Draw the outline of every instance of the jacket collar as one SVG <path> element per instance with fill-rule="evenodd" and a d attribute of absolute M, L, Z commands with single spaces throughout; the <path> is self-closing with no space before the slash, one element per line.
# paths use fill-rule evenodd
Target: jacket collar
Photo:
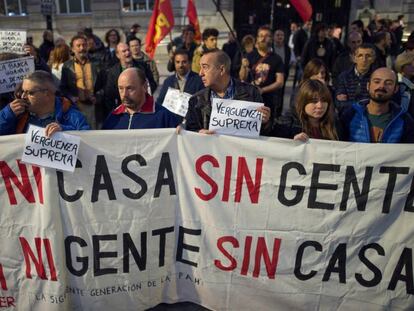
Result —
<path fill-rule="evenodd" d="M 151 114 L 155 113 L 155 103 L 153 97 L 148 94 L 146 94 L 146 98 L 144 103 L 140 110 L 134 113 Z M 121 115 L 119 114 L 127 113 L 126 106 L 123 104 L 122 104 L 113 110 L 112 114 L 115 115 Z"/>
<path fill-rule="evenodd" d="M 354 109 L 360 114 L 363 114 L 368 113 L 367 108 L 368 102 L 369 104 L 369 99 L 365 99 L 353 104 Z M 404 110 L 398 105 L 395 102 L 391 101 L 389 105 L 392 116 L 394 118 L 404 113 Z"/>

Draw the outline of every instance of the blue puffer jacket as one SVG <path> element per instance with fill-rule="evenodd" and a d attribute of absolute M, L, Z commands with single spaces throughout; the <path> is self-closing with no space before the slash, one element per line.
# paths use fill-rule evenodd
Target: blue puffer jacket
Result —
<path fill-rule="evenodd" d="M 370 100 L 363 100 L 350 106 L 341 114 L 340 119 L 343 127 L 346 140 L 353 142 L 360 142 L 371 143 L 371 137 L 370 126 L 367 114 L 366 106 Z M 390 107 L 392 115 L 392 119 L 388 125 L 384 130 L 380 143 L 414 143 L 414 121 L 405 110 L 393 102 L 391 102 Z"/>
<path fill-rule="evenodd" d="M 68 109 L 64 109 L 63 104 L 61 98 L 56 97 L 55 102 L 55 121 L 59 123 L 63 131 L 78 130 L 89 130 L 91 129 L 82 113 L 72 105 L 68 105 Z M 17 130 L 19 122 L 25 122 L 25 124 L 22 124 L 23 133 L 27 131 L 28 125 L 28 117 L 24 114 L 18 117 L 14 114 L 9 104 L 0 111 L 0 135 L 5 135 L 18 134 Z M 63 99 L 66 101 L 68 99 Z"/>

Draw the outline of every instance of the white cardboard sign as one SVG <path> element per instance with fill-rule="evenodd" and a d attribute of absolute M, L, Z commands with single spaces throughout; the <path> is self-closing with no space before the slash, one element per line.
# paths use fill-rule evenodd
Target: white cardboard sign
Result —
<path fill-rule="evenodd" d="M 0 62 L 0 94 L 14 91 L 17 84 L 20 83 L 27 74 L 34 72 L 35 68 L 34 62 L 34 58 L 30 56 L 31 57 L 26 57 L 9 60 Z"/>
<path fill-rule="evenodd" d="M 26 45 L 26 39 L 27 35 L 26 31 L 8 30 L 0 30 L 0 53 L 7 52 L 22 54 L 23 54 L 23 47 L 25 43 Z"/>
<path fill-rule="evenodd" d="M 37 126 L 30 125 L 25 140 L 25 144 L 22 157 L 22 161 L 26 163 L 36 164 L 41 166 L 53 168 L 67 171 L 74 172 L 80 144 L 80 137 L 59 132 L 55 133 L 52 137 L 49 138 L 45 136 L 45 129 Z"/>
<path fill-rule="evenodd" d="M 258 137 L 260 134 L 262 119 L 262 114 L 256 110 L 264 104 L 260 103 L 226 99 L 214 98 L 212 102 L 212 110 L 210 119 L 209 130 L 214 130 L 216 133 L 244 137 Z"/>
<path fill-rule="evenodd" d="M 164 99 L 163 106 L 172 112 L 183 117 L 185 117 L 188 109 L 188 104 L 189 100 L 192 95 L 184 92 L 181 92 L 180 90 L 169 87 Z"/>

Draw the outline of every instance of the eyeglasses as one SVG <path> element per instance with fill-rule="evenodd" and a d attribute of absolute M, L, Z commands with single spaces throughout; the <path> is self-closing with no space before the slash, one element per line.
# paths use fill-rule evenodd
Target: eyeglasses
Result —
<path fill-rule="evenodd" d="M 22 96 L 28 95 L 29 96 L 33 96 L 37 93 L 40 92 L 44 92 L 48 90 L 46 89 L 39 89 L 35 90 L 30 90 L 22 91 Z"/>

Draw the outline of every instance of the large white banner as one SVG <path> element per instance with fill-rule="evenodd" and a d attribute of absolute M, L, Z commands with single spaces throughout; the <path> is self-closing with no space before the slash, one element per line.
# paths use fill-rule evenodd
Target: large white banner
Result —
<path fill-rule="evenodd" d="M 228 136 L 210 136 L 184 132 L 177 136 L 173 130 L 76 132 L 81 138 L 77 167 L 73 173 L 25 164 L 19 161 L 24 145 L 24 135 L 0 136 L 0 307 L 19 310 L 142 310 L 164 302 L 192 301 L 214 310 L 406 310 L 414 308 L 413 262 L 412 251 L 414 229 L 413 145 L 397 145 L 336 143 L 328 141 L 297 142 L 279 139 L 244 139 Z"/>

